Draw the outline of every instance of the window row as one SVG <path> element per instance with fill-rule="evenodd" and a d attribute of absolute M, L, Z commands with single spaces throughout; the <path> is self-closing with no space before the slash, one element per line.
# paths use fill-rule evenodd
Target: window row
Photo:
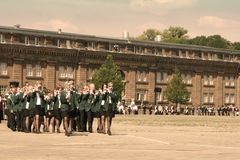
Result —
<path fill-rule="evenodd" d="M 194 59 L 213 60 L 239 61 L 240 61 L 240 56 L 236 55 L 224 54 L 219 54 L 207 52 L 194 51 L 190 51 L 181 49 L 175 50 L 160 48 L 156 46 L 154 47 L 150 47 L 130 44 L 124 45 L 126 44 L 116 44 L 109 42 L 93 42 L 95 41 L 90 42 L 82 39 L 78 40 L 68 40 L 60 38 L 49 37 L 45 37 L 27 36 L 20 34 L 12 34 L 14 35 L 6 34 L 0 34 L 0 43 L 14 43 L 18 44 L 19 43 L 27 45 L 58 47 L 58 48 L 77 49 L 101 50 L 105 51 L 116 52 L 124 52 L 140 54 L 150 54 L 168 57 L 190 58 Z"/>

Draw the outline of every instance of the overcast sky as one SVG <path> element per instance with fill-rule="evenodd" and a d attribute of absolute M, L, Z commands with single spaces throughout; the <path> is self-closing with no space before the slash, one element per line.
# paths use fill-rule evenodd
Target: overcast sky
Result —
<path fill-rule="evenodd" d="M 0 26 L 12 26 L 15 24 L 20 24 L 22 28 L 31 28 L 56 31 L 60 28 L 65 32 L 69 32 L 110 37 L 121 37 L 123 32 L 124 31 L 128 31 L 131 36 L 139 36 L 146 28 L 155 28 L 161 30 L 168 28 L 170 26 L 181 26 L 188 29 L 190 37 L 193 37 L 199 35 L 206 35 L 219 34 L 231 41 L 240 41 L 240 0 L 2 0 L 0 3 L 1 8 L 0 13 Z"/>

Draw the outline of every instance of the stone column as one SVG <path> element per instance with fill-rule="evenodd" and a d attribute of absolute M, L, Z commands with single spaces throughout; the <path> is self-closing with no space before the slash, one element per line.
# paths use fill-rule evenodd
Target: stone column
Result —
<path fill-rule="evenodd" d="M 13 67 L 12 78 L 9 80 L 15 80 L 19 82 L 19 83 L 20 88 L 23 84 L 23 63 L 22 65 L 23 59 L 14 59 L 13 62 Z"/>
<path fill-rule="evenodd" d="M 193 81 L 192 96 L 192 102 L 195 107 L 196 107 L 201 104 L 202 100 L 202 86 L 203 88 L 202 81 L 202 72 L 196 72 L 194 78 L 193 76 Z"/>
<path fill-rule="evenodd" d="M 46 72 L 46 80 L 45 84 L 47 88 L 52 90 L 56 88 L 56 63 L 54 62 L 49 62 L 47 63 Z"/>
<path fill-rule="evenodd" d="M 215 106 L 223 105 L 223 96 L 224 98 L 223 93 L 223 77 L 224 73 L 220 72 L 217 74 L 216 82 L 215 80 L 216 84 L 215 85 L 215 90 L 214 95 L 215 93 L 214 98 L 214 102 Z"/>
<path fill-rule="evenodd" d="M 83 63 L 79 63 L 78 66 L 77 70 L 76 71 L 76 77 L 75 75 L 76 79 L 76 85 L 80 86 L 86 83 L 87 81 L 87 64 Z"/>
<path fill-rule="evenodd" d="M 148 80 L 147 78 L 148 84 L 148 90 L 147 95 L 148 93 L 147 98 L 148 102 L 152 104 L 155 104 L 156 98 L 155 100 L 155 96 L 156 96 L 154 91 L 156 82 L 156 77 L 155 70 L 151 69 L 150 70 L 148 76 Z"/>
<path fill-rule="evenodd" d="M 235 97 L 236 101 L 236 106 L 238 106 L 239 108 L 240 104 L 240 73 L 239 73 L 236 78 L 237 78 L 236 81 L 236 90 L 237 94 L 236 92 L 236 99 Z"/>
<path fill-rule="evenodd" d="M 136 97 L 136 69 L 135 67 L 131 67 L 128 71 L 128 74 L 126 76 L 127 83 L 126 84 L 126 90 L 125 94 L 126 92 L 125 98 L 128 102 L 129 101 L 133 98 L 135 99 Z"/>

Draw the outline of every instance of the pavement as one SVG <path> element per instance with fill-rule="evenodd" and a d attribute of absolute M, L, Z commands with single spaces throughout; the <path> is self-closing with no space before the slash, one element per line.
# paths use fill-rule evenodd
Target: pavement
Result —
<path fill-rule="evenodd" d="M 95 133 L 82 133 L 76 132 L 70 137 L 66 137 L 63 132 L 58 134 L 56 133 L 43 133 L 39 134 L 15 132 L 10 131 L 6 126 L 6 122 L 0 124 L 0 160 L 56 160 L 73 160 L 77 159 L 92 160 L 130 160 L 134 159 L 139 160 L 157 160 L 155 159 L 167 160 L 240 160 L 240 128 L 232 128 L 201 126 L 189 126 L 167 125 L 158 126 L 154 125 L 142 125 L 131 123 L 124 123 L 124 117 L 117 116 L 113 121 L 112 136 Z M 128 120 L 132 118 L 129 116 Z M 95 128 L 96 124 L 94 123 Z"/>

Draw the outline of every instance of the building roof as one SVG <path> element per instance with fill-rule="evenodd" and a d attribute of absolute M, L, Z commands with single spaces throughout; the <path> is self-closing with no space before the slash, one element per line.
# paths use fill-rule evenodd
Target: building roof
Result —
<path fill-rule="evenodd" d="M 236 54 L 240 54 L 240 51 L 235 50 L 223 49 L 215 48 L 211 47 L 194 45 L 184 44 L 168 43 L 164 42 L 152 41 L 145 41 L 133 39 L 116 38 L 106 37 L 97 36 L 93 35 L 89 35 L 72 33 L 53 31 L 40 30 L 36 29 L 32 29 L 15 27 L 0 26 L 0 32 L 8 33 L 12 33 L 19 34 L 43 37 L 50 37 L 66 39 L 75 40 L 98 41 L 96 42 L 108 42 L 113 43 L 128 44 L 145 46 L 154 47 L 158 47 L 175 49 L 190 50 L 200 51 L 211 52 L 221 53 Z"/>

